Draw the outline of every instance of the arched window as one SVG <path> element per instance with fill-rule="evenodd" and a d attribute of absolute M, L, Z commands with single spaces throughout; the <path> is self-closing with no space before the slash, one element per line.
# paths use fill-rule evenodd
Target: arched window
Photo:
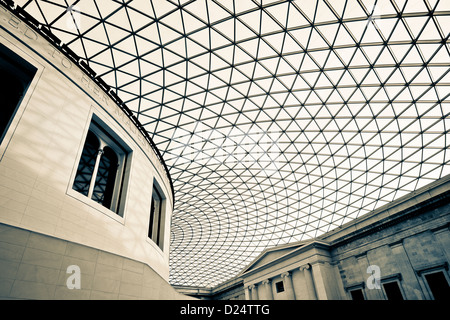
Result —
<path fill-rule="evenodd" d="M 115 140 L 97 125 L 93 122 L 87 135 L 77 170 L 73 185 L 73 189 L 88 197 L 94 201 L 111 210 L 117 213 L 119 206 L 119 202 L 126 158 L 126 152 Z"/>

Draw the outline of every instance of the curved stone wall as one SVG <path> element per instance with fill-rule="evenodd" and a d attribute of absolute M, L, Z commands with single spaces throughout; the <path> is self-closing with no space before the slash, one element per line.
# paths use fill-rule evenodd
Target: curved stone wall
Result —
<path fill-rule="evenodd" d="M 135 122 L 117 102 L 119 98 L 107 93 L 105 83 L 88 72 L 88 66 L 84 69 L 70 57 L 71 52 L 65 52 L 63 46 L 57 46 L 29 23 L 18 17 L 17 13 L 0 6 L 0 41 L 4 52 L 33 66 L 36 70 L 30 84 L 3 133 L 0 148 L 0 223 L 8 227 L 50 237 L 128 259 L 149 267 L 154 271 L 155 279 L 162 280 L 168 288 L 169 264 L 170 225 L 173 208 L 173 190 L 164 163 L 157 152 Z M 108 141 L 113 141 L 124 155 L 121 159 L 120 180 L 116 180 L 118 190 L 115 195 L 118 208 L 113 210 L 73 189 L 88 132 L 94 123 L 99 127 Z M 152 194 L 156 186 L 164 199 L 161 203 L 160 234 L 157 244 L 149 234 L 150 214 L 152 208 Z M 0 255 L 0 262 L 9 265 L 8 255 L 3 251 Z M 52 250 L 43 246 L 44 251 Z"/>

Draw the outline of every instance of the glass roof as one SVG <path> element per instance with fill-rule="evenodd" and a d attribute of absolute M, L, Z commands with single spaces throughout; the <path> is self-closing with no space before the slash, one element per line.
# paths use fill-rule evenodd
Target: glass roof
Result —
<path fill-rule="evenodd" d="M 316 237 L 437 179 L 449 173 L 450 82 L 449 63 L 450 1 L 446 0 L 320 0 L 302 1 L 212 0 L 50 1 L 15 1 L 76 52 L 109 85 L 134 113 L 157 145 L 170 171 L 175 189 L 175 208 L 171 227 L 170 282 L 175 285 L 214 286 L 236 275 L 265 248 Z"/>

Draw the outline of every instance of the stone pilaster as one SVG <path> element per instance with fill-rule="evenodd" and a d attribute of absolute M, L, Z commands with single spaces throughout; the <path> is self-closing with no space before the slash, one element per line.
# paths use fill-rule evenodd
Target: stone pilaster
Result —
<path fill-rule="evenodd" d="M 254 284 L 250 286 L 251 292 L 251 299 L 254 300 L 259 300 L 259 298 L 257 284 Z"/>
<path fill-rule="evenodd" d="M 266 295 L 266 299 L 269 300 L 273 300 L 272 283 L 270 279 L 266 279 L 268 280 L 264 280 L 262 283 L 264 286 Z"/>
<path fill-rule="evenodd" d="M 290 272 L 286 272 L 280 275 L 283 279 L 285 288 L 286 295 L 286 299 L 289 300 L 294 300 L 296 299 L 292 281 L 292 276 Z"/>
<path fill-rule="evenodd" d="M 425 297 L 419 282 L 413 268 L 412 267 L 407 254 L 403 245 L 403 241 L 398 241 L 400 242 L 393 243 L 389 245 L 392 253 L 396 262 L 396 267 L 399 272 L 402 276 L 405 281 L 402 285 L 405 295 L 405 300 L 418 300 L 429 299 L 429 297 Z"/>
<path fill-rule="evenodd" d="M 317 300 L 317 295 L 315 287 L 314 280 L 312 276 L 312 268 L 310 264 L 309 263 L 307 264 L 302 266 L 298 269 L 303 272 L 306 285 L 309 298 L 309 299 L 313 300 Z"/>
<path fill-rule="evenodd" d="M 245 300 L 251 300 L 250 286 L 249 288 L 249 286 L 245 286 L 244 289 L 245 296 Z"/>

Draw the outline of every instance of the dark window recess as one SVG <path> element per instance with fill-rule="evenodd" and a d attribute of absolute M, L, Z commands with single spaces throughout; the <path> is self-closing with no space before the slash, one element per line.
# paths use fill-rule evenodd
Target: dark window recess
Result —
<path fill-rule="evenodd" d="M 283 281 L 279 281 L 281 282 L 277 282 L 276 285 L 276 289 L 277 293 L 284 292 L 284 285 Z"/>
<path fill-rule="evenodd" d="M 164 199 L 161 193 L 156 185 L 154 183 L 153 188 L 152 197 L 151 201 L 150 218 L 149 224 L 148 237 L 151 239 L 162 249 L 163 245 L 162 241 L 163 225 L 163 209 L 162 203 Z"/>
<path fill-rule="evenodd" d="M 350 292 L 352 299 L 353 300 L 358 301 L 365 300 L 362 290 L 363 289 L 358 289 L 354 290 L 350 291 Z"/>
<path fill-rule="evenodd" d="M 445 276 L 442 271 L 438 272 L 432 273 L 425 275 L 426 279 L 429 287 L 435 300 L 437 300 L 450 301 L 450 290 L 448 282 Z"/>
<path fill-rule="evenodd" d="M 385 292 L 388 300 L 404 300 L 404 299 L 399 286 L 397 282 L 387 282 L 389 283 L 384 283 L 383 286 Z"/>
<path fill-rule="evenodd" d="M 0 43 L 0 75 L 3 80 L 0 89 L 1 102 L 0 109 L 0 143 L 3 141 L 4 137 L 17 110 L 37 70 L 36 68 Z"/>

